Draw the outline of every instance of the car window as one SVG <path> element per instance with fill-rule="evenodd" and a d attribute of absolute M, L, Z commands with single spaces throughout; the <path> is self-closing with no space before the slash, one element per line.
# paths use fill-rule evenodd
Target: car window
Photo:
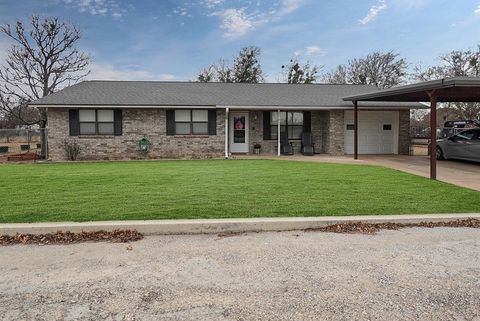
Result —
<path fill-rule="evenodd" d="M 471 140 L 472 139 L 476 136 L 476 131 L 470 130 L 472 131 L 467 131 L 469 130 L 465 131 L 464 131 L 456 135 L 457 139 Z"/>

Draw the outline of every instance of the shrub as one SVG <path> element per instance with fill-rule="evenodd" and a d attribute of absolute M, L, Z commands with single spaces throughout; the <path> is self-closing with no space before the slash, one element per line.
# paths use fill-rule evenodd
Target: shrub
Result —
<path fill-rule="evenodd" d="M 64 149 L 66 153 L 67 157 L 68 160 L 73 161 L 77 160 L 78 156 L 79 156 L 81 151 L 81 147 L 79 145 L 76 140 L 64 140 L 63 145 Z"/>

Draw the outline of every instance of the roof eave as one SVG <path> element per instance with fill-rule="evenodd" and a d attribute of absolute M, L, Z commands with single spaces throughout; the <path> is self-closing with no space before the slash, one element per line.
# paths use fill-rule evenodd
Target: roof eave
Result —
<path fill-rule="evenodd" d="M 473 79 L 468 77 L 466 78 L 451 78 L 435 80 L 416 84 L 408 85 L 396 88 L 386 89 L 381 91 L 377 91 L 365 94 L 348 96 L 341 98 L 345 101 L 380 101 L 384 98 L 401 95 L 409 93 L 413 95 L 416 93 L 424 93 L 430 91 L 456 87 L 480 87 L 480 78 Z M 426 101 L 422 99 L 418 99 L 417 102 Z M 412 101 L 413 99 L 408 100 L 397 100 L 400 101 Z M 383 100 L 386 101 L 393 101 L 391 100 Z"/>
<path fill-rule="evenodd" d="M 232 110 L 349 110 L 353 108 L 353 106 L 343 105 L 331 105 L 327 106 L 313 105 L 310 106 L 306 105 L 262 105 L 251 106 L 241 105 L 141 105 L 143 106 L 135 105 L 96 105 L 60 104 L 48 104 L 40 105 L 30 104 L 29 107 L 52 108 L 71 108 L 78 109 L 82 108 L 99 109 L 107 108 L 112 109 L 112 108 L 125 109 L 139 108 L 144 109 L 167 109 L 171 108 L 180 109 L 209 109 L 213 108 L 220 109 L 224 109 L 228 108 Z M 420 104 L 398 105 L 391 103 L 387 105 L 370 105 L 366 103 L 358 107 L 361 109 L 395 110 L 406 109 L 417 109 L 424 108 L 424 105 Z"/>

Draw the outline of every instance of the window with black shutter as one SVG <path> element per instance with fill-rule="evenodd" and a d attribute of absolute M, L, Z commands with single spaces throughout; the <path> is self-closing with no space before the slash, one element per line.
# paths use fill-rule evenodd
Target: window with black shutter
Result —
<path fill-rule="evenodd" d="M 276 140 L 278 136 L 278 115 L 280 115 L 280 132 L 286 132 L 289 139 L 293 140 L 297 139 L 301 139 L 301 135 L 303 131 L 304 121 L 304 112 L 270 112 L 270 139 Z"/>
<path fill-rule="evenodd" d="M 70 109 L 69 112 L 69 135 L 72 136 L 78 136 L 80 131 L 79 128 L 79 113 L 78 109 Z"/>
<path fill-rule="evenodd" d="M 174 135 L 216 135 L 216 112 L 214 116 L 214 110 L 198 109 L 176 109 L 173 116 L 174 118 Z"/>
<path fill-rule="evenodd" d="M 115 126 L 115 114 L 114 110 L 110 109 L 78 109 L 78 135 L 112 135 L 116 134 L 115 127 L 119 128 L 118 119 Z M 118 111 L 117 113 L 117 119 L 118 117 Z"/>

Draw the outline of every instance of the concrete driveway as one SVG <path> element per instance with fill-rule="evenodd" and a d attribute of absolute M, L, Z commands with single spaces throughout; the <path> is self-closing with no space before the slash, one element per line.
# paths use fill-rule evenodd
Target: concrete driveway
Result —
<path fill-rule="evenodd" d="M 446 228 L 427 229 L 413 228 L 396 231 L 384 231 L 377 235 L 355 235 L 314 232 L 286 232 L 252 233 L 228 237 L 209 235 L 183 236 L 153 236 L 132 244 L 88 243 L 72 245 L 22 246 L 0 247 L 0 320 L 289 320 L 480 320 L 480 229 Z"/>
<path fill-rule="evenodd" d="M 473 189 L 480 191 L 480 164 L 476 163 L 450 160 L 437 161 L 437 179 L 441 181 Z M 429 177 L 430 173 L 429 164 L 429 157 L 423 156 L 403 156 L 399 155 L 391 156 L 377 156 L 369 155 L 367 156 L 360 156 L 360 160 L 367 163 L 383 166 L 422 176 Z"/>

